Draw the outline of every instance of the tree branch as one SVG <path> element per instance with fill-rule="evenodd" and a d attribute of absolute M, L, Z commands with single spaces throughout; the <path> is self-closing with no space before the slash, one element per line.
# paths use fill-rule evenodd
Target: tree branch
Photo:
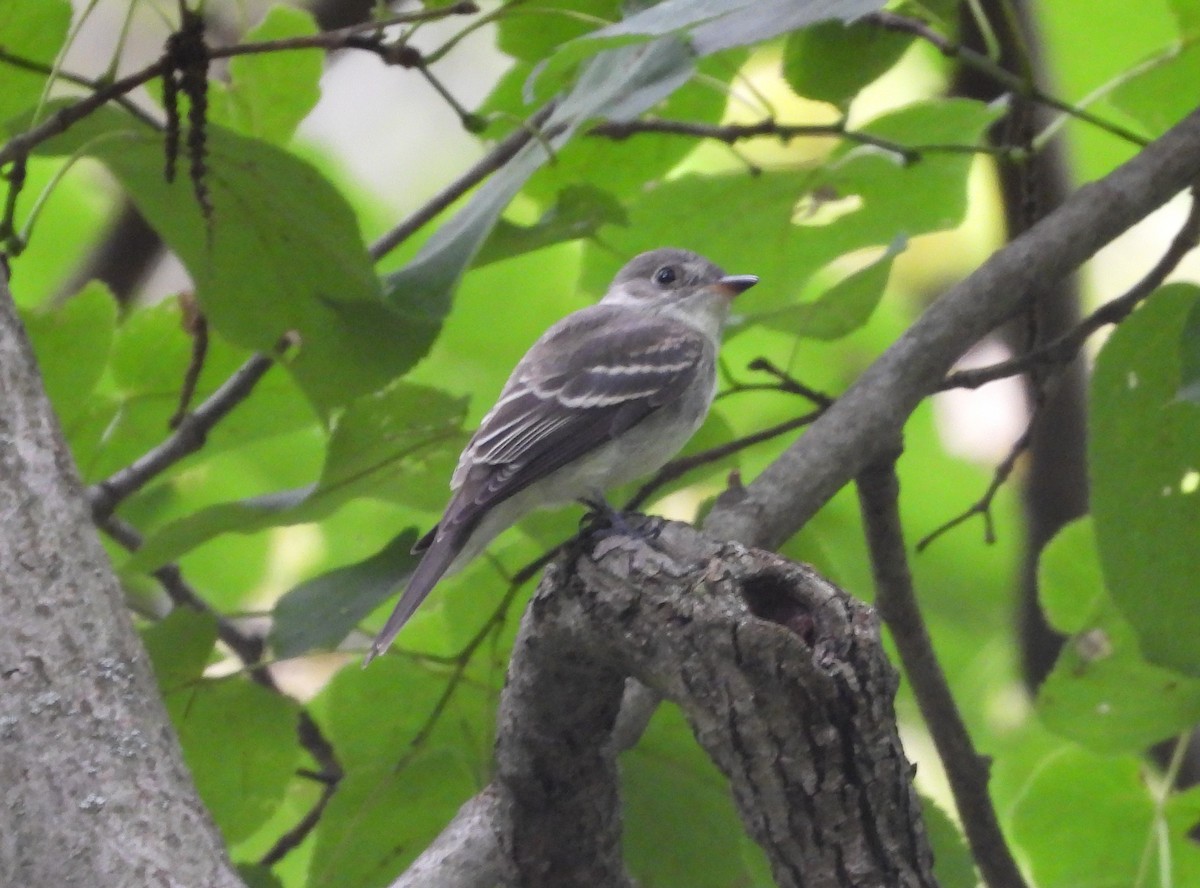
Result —
<path fill-rule="evenodd" d="M 990 366 L 954 372 L 948 375 L 938 388 L 944 390 L 955 388 L 977 388 L 992 381 L 1017 375 L 1043 365 L 1059 365 L 1069 363 L 1089 337 L 1106 325 L 1119 323 L 1160 286 L 1179 263 L 1200 241 L 1200 202 L 1195 185 L 1191 194 L 1192 205 L 1187 218 L 1163 255 L 1150 271 L 1121 296 L 1106 303 L 1066 333 L 1025 354 Z"/>
<path fill-rule="evenodd" d="M 87 493 L 97 523 L 102 523 L 122 501 L 138 491 L 151 480 L 185 457 L 199 450 L 205 442 L 209 431 L 235 407 L 249 396 L 255 386 L 275 362 L 272 357 L 260 353 L 252 356 L 202 404 L 192 413 L 184 416 L 170 436 L 130 465 L 116 472 L 108 478 L 91 486 Z"/>
<path fill-rule="evenodd" d="M 989 769 L 987 760 L 975 751 L 936 656 L 914 594 L 899 512 L 899 485 L 893 457 L 869 467 L 858 477 L 858 490 L 876 588 L 876 607 L 891 632 L 924 719 L 948 775 L 950 786 L 973 856 L 989 888 L 1026 888 L 1025 882 L 1003 836 L 988 794 Z"/>
<path fill-rule="evenodd" d="M 628 674 L 681 707 L 698 740 L 726 775 L 747 830 L 765 849 L 779 886 L 902 888 L 935 885 L 912 775 L 899 743 L 892 704 L 897 679 L 882 649 L 873 611 L 821 579 L 809 569 L 775 555 L 705 538 L 686 525 L 643 518 L 636 536 L 594 535 L 558 560 L 546 573 L 519 631 L 498 720 L 496 777 L 394 888 L 430 885 L 485 886 L 630 885 L 620 854 L 617 752 L 611 740 Z M 457 867 L 447 882 L 426 877 L 436 860 Z"/>
<path fill-rule="evenodd" d="M 751 484 L 717 503 L 705 524 L 707 532 L 716 537 L 774 548 L 795 533 L 829 498 L 876 459 L 887 442 L 895 441 L 910 413 L 923 398 L 939 388 L 949 368 L 970 345 L 1022 307 L 1035 284 L 1063 277 L 1076 269 L 1097 250 L 1200 177 L 1200 111 L 1196 111 L 1107 177 L 1081 188 L 1058 208 L 987 260 L 978 270 L 938 299 L 804 434 Z"/>

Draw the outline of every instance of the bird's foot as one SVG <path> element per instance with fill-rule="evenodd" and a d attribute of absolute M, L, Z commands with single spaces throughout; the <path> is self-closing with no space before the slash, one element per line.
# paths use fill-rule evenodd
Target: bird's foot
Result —
<path fill-rule="evenodd" d="M 620 535 L 650 541 L 657 537 L 661 531 L 662 522 L 637 513 L 627 513 L 618 509 L 601 496 L 580 498 L 579 502 L 589 510 L 581 521 L 580 530 L 585 535 L 598 538 Z"/>

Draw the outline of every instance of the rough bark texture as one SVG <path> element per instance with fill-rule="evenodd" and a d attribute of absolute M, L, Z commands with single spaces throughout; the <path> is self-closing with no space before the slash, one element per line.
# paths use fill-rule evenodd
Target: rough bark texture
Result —
<path fill-rule="evenodd" d="M 199 888 L 242 885 L 229 863 L 222 841 L 195 793 L 144 652 L 130 622 L 119 585 L 93 528 L 76 472 L 42 388 L 36 366 L 4 280 L 0 276 L 0 526 L 0 607 L 4 616 L 0 644 L 0 885 L 27 888 L 46 886 L 185 886 Z"/>
<path fill-rule="evenodd" d="M 591 541 L 549 569 L 522 624 L 502 701 L 497 748 L 498 829 L 514 882 L 524 886 L 622 886 L 630 884 L 621 863 L 616 751 L 609 740 L 629 674 L 681 707 L 701 745 L 730 779 L 733 795 L 749 834 L 763 846 L 782 888 L 873 888 L 935 885 L 912 774 L 897 737 L 892 701 L 898 681 L 881 648 L 875 613 L 810 571 L 775 554 L 709 540 L 682 524 L 648 522 L 657 531 L 649 541 L 620 536 Z"/>

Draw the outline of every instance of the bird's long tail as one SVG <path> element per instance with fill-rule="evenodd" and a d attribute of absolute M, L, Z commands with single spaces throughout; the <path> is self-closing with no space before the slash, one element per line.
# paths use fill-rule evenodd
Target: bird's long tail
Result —
<path fill-rule="evenodd" d="M 437 583 L 463 548 L 472 528 L 460 527 L 442 536 L 436 536 L 427 547 L 421 560 L 415 569 L 400 599 L 382 629 L 376 637 L 364 659 L 364 667 L 387 649 L 405 624 Z"/>

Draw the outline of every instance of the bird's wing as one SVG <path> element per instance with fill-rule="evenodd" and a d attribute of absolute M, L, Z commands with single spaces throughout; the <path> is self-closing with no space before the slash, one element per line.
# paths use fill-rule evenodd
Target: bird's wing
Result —
<path fill-rule="evenodd" d="M 674 320 L 641 316 L 626 309 L 598 306 L 578 313 L 546 333 L 519 364 L 494 407 L 485 418 L 461 457 L 452 485 L 457 493 L 442 523 L 472 523 L 488 509 L 616 437 L 682 395 L 702 373 L 710 373 L 714 346 L 702 333 Z"/>

